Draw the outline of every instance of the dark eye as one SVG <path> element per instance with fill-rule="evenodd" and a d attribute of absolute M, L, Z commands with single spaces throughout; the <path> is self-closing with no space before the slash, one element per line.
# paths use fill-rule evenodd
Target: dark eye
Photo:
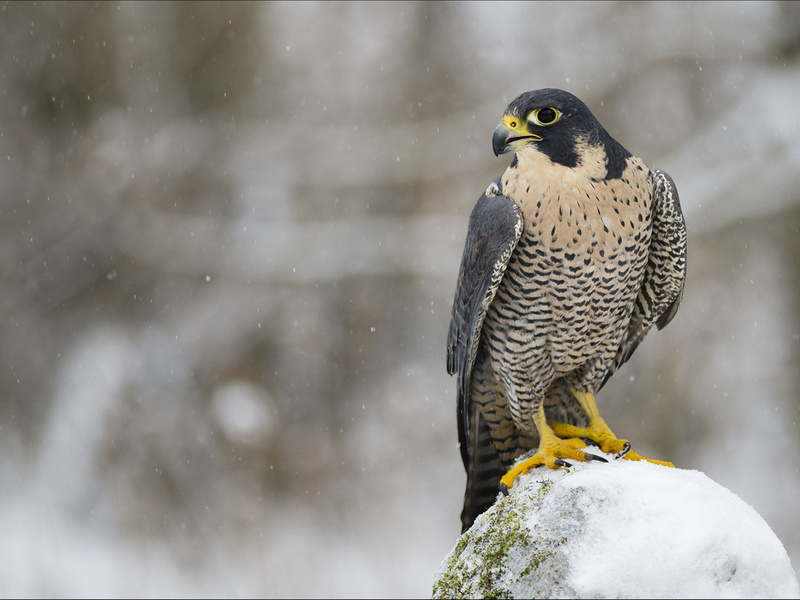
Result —
<path fill-rule="evenodd" d="M 535 111 L 534 116 L 535 121 L 539 124 L 544 125 L 548 125 L 554 123 L 558 119 L 559 115 L 558 111 L 553 108 L 543 108 Z"/>

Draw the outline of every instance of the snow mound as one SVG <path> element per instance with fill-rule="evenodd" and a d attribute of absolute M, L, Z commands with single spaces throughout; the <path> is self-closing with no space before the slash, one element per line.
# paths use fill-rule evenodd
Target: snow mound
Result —
<path fill-rule="evenodd" d="M 518 479 L 511 493 L 478 518 L 472 528 L 463 535 L 441 565 L 433 587 L 433 597 L 621 597 L 800 597 L 800 588 L 783 545 L 763 519 L 744 501 L 700 472 L 663 467 L 647 463 L 613 459 L 608 463 L 578 463 L 568 470 L 537 469 Z"/>

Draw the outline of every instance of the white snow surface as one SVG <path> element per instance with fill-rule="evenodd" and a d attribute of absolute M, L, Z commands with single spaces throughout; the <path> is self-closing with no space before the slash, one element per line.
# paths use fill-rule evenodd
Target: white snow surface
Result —
<path fill-rule="evenodd" d="M 475 523 L 444 561 L 434 585 L 434 596 L 444 573 L 459 582 L 460 588 L 446 590 L 461 596 L 486 595 L 485 582 L 492 579 L 495 595 L 517 597 L 669 597 L 673 598 L 800 597 L 800 588 L 784 546 L 761 516 L 740 498 L 699 471 L 663 467 L 648 463 L 613 459 L 608 463 L 576 463 L 571 469 L 554 471 L 540 468 L 518 479 L 509 496 L 499 501 Z M 497 563 L 498 536 L 508 535 L 509 523 L 519 523 L 531 543 L 520 543 L 517 535 L 501 562 Z M 495 558 L 486 558 L 487 547 Z"/>

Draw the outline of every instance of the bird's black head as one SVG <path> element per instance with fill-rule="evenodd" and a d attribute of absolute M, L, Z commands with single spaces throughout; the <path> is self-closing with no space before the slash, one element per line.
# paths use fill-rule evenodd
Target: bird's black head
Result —
<path fill-rule="evenodd" d="M 554 162 L 569 167 L 575 167 L 581 164 L 582 154 L 587 147 L 600 147 L 605 151 L 607 179 L 620 177 L 630 154 L 607 133 L 584 103 L 572 94 L 559 89 L 547 88 L 521 94 L 508 105 L 501 122 L 495 130 L 492 141 L 494 153 L 498 155 L 532 146 Z"/>

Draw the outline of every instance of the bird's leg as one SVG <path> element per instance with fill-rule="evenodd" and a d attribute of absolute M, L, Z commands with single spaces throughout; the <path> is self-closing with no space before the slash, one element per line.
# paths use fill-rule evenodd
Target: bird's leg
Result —
<path fill-rule="evenodd" d="M 674 467 L 673 463 L 647 458 L 630 449 L 630 443 L 626 440 L 617 438 L 600 415 L 593 394 L 572 390 L 575 396 L 589 419 L 588 427 L 583 428 L 565 424 L 555 423 L 549 424 L 554 434 L 563 439 L 585 438 L 597 443 L 603 452 L 617 455 L 618 458 L 624 458 L 630 460 L 643 460 L 665 466 Z"/>
<path fill-rule="evenodd" d="M 563 459 L 573 459 L 579 461 L 599 460 L 606 462 L 604 458 L 580 450 L 585 447 L 585 442 L 577 437 L 562 439 L 555 433 L 547 423 L 544 409 L 544 405 L 542 401 L 534 415 L 534 422 L 537 428 L 540 438 L 538 450 L 533 456 L 519 464 L 507 472 L 501 479 L 500 487 L 505 494 L 513 485 L 515 480 L 519 475 L 527 473 L 531 469 L 543 465 L 553 469 L 571 465 Z"/>

